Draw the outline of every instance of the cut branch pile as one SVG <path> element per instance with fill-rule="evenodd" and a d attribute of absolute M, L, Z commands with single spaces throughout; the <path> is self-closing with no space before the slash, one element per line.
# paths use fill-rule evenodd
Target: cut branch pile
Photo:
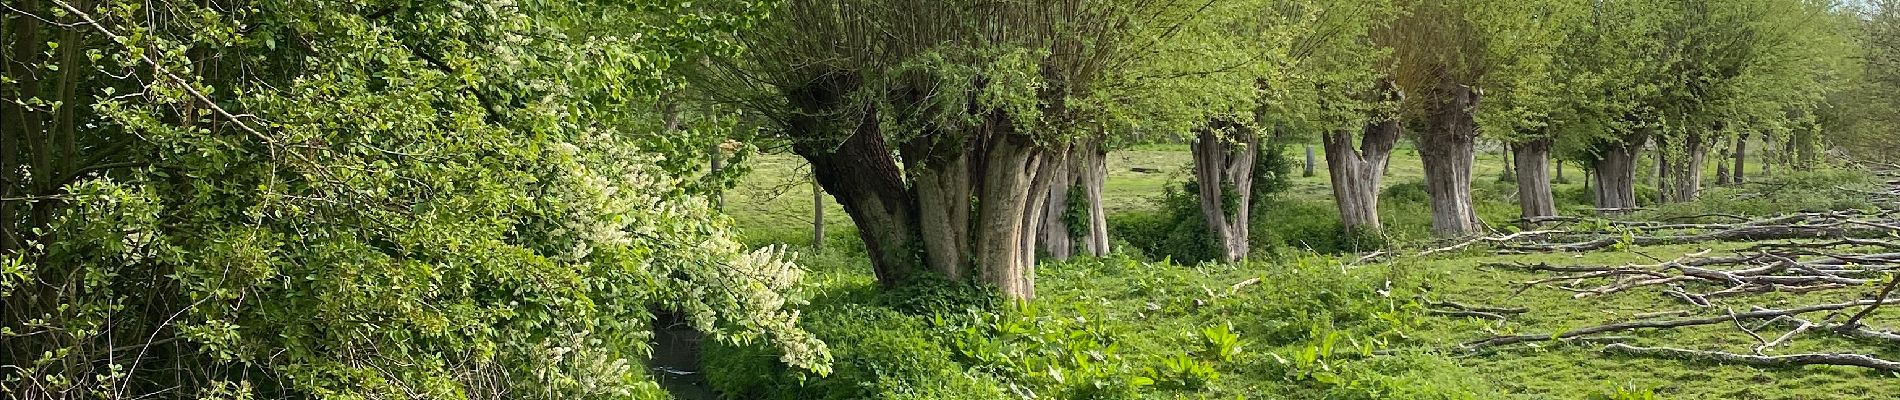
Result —
<path fill-rule="evenodd" d="M 1842 366 L 1900 372 L 1900 361 L 1849 352 L 1769 354 L 1804 335 L 1827 334 L 1858 340 L 1900 346 L 1900 333 L 1866 326 L 1865 319 L 1886 304 L 1900 301 L 1893 296 L 1900 283 L 1893 275 L 1900 270 L 1900 172 L 1886 172 L 1887 190 L 1861 191 L 1881 205 L 1881 210 L 1812 212 L 1761 218 L 1715 213 L 1657 221 L 1621 221 L 1567 217 L 1543 217 L 1525 221 L 1543 227 L 1538 230 L 1478 238 L 1416 254 L 1421 256 L 1485 245 L 1505 253 L 1585 252 L 1607 249 L 1733 241 L 1772 241 L 1717 255 L 1708 249 L 1669 260 L 1651 257 L 1654 262 L 1617 265 L 1554 265 L 1550 263 L 1485 263 L 1480 267 L 1537 273 L 1542 276 L 1511 283 L 1518 295 L 1538 287 L 1566 291 L 1578 299 L 1618 294 L 1644 288 L 1689 305 L 1683 310 L 1638 313 L 1625 320 L 1549 333 L 1495 335 L 1459 344 L 1463 351 L 1478 352 L 1513 345 L 1543 342 L 1608 343 L 1601 352 L 1631 356 L 1680 358 L 1759 367 Z M 1687 346 L 1640 346 L 1625 342 L 1629 333 L 1726 324 L 1756 340 L 1751 354 Z M 1746 307 L 1741 301 L 1762 293 L 1811 293 L 1835 290 L 1862 300 L 1772 308 Z M 1428 302 L 1428 314 L 1504 319 L 1505 314 Z"/>
<path fill-rule="evenodd" d="M 1900 233 L 1900 219 L 1890 210 L 1871 212 L 1856 210 L 1804 213 L 1729 223 L 1680 223 L 1637 221 L 1593 221 L 1608 229 L 1568 230 L 1541 230 L 1539 235 L 1524 235 L 1516 234 L 1482 238 L 1476 241 L 1499 242 L 1498 248 L 1508 252 L 1581 252 L 1608 249 L 1619 245 L 1640 246 L 1672 245 L 1717 242 L 1810 239 L 1872 239 L 1887 238 Z M 1546 217 L 1531 221 L 1576 226 L 1591 221 L 1578 218 Z M 1723 214 L 1693 216 L 1697 219 L 1715 218 L 1734 219 L 1741 217 Z M 1524 237 L 1540 239 L 1532 241 L 1511 240 Z"/>
<path fill-rule="evenodd" d="M 1575 265 L 1559 266 L 1546 263 L 1485 263 L 1482 267 L 1542 272 L 1555 272 L 1556 276 L 1520 282 L 1519 293 L 1535 287 L 1548 286 L 1571 292 L 1578 298 L 1606 295 L 1643 287 L 1659 286 L 1666 288 L 1665 294 L 1696 306 L 1710 307 L 1710 299 L 1757 293 L 1780 292 L 1803 293 L 1851 287 L 1878 281 L 1887 273 L 1900 267 L 1900 253 L 1860 254 L 1835 254 L 1808 247 L 1757 246 L 1752 252 L 1722 257 L 1708 257 L 1706 251 L 1655 264 L 1593 265 Z M 1709 286 L 1715 289 L 1696 293 L 1688 290 L 1686 286 Z"/>

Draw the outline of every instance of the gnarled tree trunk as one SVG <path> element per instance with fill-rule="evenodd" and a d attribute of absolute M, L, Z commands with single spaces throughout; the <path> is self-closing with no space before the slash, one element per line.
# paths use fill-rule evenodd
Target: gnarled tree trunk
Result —
<path fill-rule="evenodd" d="M 1337 131 L 1323 137 L 1323 145 L 1336 204 L 1340 212 L 1342 228 L 1351 232 L 1379 232 L 1383 229 L 1378 214 L 1378 196 L 1389 157 L 1401 135 L 1401 127 L 1396 119 L 1366 125 L 1359 138 L 1359 148 L 1355 151 L 1353 135 L 1348 131 Z"/>
<path fill-rule="evenodd" d="M 1636 209 L 1635 183 L 1638 157 L 1645 141 L 1646 135 L 1637 136 L 1614 139 L 1611 143 L 1601 144 L 1591 165 L 1595 186 L 1595 206 L 1604 214 L 1617 214 Z"/>
<path fill-rule="evenodd" d="M 1514 145 L 1516 176 L 1522 218 L 1556 216 L 1554 197 L 1552 193 L 1550 176 L 1548 175 L 1549 163 L 1549 152 L 1552 142 L 1550 138 L 1541 138 Z"/>
<path fill-rule="evenodd" d="M 974 251 L 982 282 L 992 285 L 1007 297 L 1021 299 L 1033 298 L 1036 230 L 1041 220 L 1051 178 L 1061 162 L 1062 151 L 1051 151 L 1038 148 L 1032 140 L 1023 135 L 1005 134 L 988 140 L 983 151 L 978 197 Z"/>
<path fill-rule="evenodd" d="M 924 243 L 919 228 L 918 204 L 877 128 L 874 117 L 865 122 L 838 146 L 826 146 L 815 143 L 794 145 L 794 151 L 811 163 L 816 181 L 833 195 L 857 226 L 860 239 L 864 242 L 877 280 L 886 287 L 895 286 L 915 276 Z"/>
<path fill-rule="evenodd" d="M 954 280 L 977 280 L 996 287 L 1006 296 L 1018 299 L 1033 298 L 1037 235 L 1053 179 L 1061 168 L 1067 147 L 1040 145 L 1026 135 L 1018 133 L 1007 116 L 995 113 L 982 116 L 982 122 L 965 133 L 927 130 L 895 146 L 887 142 L 875 109 L 838 113 L 849 104 L 843 96 L 855 87 L 855 79 L 845 74 L 833 74 L 786 94 L 803 112 L 787 121 L 794 136 L 793 150 L 812 164 L 815 181 L 836 199 L 857 226 L 879 283 L 889 288 L 930 273 Z M 827 140 L 842 132 L 844 140 Z M 832 116 L 853 115 L 853 121 Z"/>
<path fill-rule="evenodd" d="M 1432 209 L 1433 231 L 1437 236 L 1454 237 L 1475 234 L 1479 228 L 1470 194 L 1472 165 L 1475 160 L 1474 147 L 1476 136 L 1475 111 L 1480 99 L 1479 94 L 1469 86 L 1447 83 L 1439 87 L 1443 98 L 1436 100 L 1428 117 L 1427 131 L 1417 142 L 1426 177 L 1426 186 Z"/>
<path fill-rule="evenodd" d="M 1260 139 L 1247 128 L 1224 121 L 1215 121 L 1200 129 L 1198 137 L 1191 146 L 1200 206 L 1210 232 L 1221 249 L 1225 260 L 1230 262 L 1244 259 L 1249 253 L 1249 209 L 1254 159 L 1258 153 Z M 1226 207 L 1228 195 L 1235 196 L 1234 207 Z"/>
<path fill-rule="evenodd" d="M 1079 141 L 1071 146 L 1063 169 L 1051 177 L 1050 192 L 1046 201 L 1047 206 L 1040 230 L 1040 246 L 1048 257 L 1059 260 L 1070 258 L 1078 250 L 1089 256 L 1105 256 L 1109 250 L 1105 211 L 1102 207 L 1102 196 L 1106 178 L 1106 152 L 1097 139 Z M 1071 221 L 1067 212 L 1078 205 L 1086 210 L 1077 220 Z M 1070 223 L 1081 223 L 1081 227 L 1073 227 Z"/>

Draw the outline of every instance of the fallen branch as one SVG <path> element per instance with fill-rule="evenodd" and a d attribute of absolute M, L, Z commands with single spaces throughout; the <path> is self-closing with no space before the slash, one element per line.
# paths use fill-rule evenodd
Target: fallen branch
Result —
<path fill-rule="evenodd" d="M 1900 363 L 1859 354 L 1831 353 L 1817 353 L 1768 356 L 1748 355 L 1715 351 L 1708 351 L 1661 347 L 1640 347 L 1617 343 L 1605 347 L 1603 351 L 1642 356 L 1664 356 L 1682 358 L 1700 359 L 1716 362 L 1738 364 L 1760 367 L 1787 367 L 1811 365 L 1831 365 L 1860 367 L 1884 371 L 1900 371 Z"/>
<path fill-rule="evenodd" d="M 1526 231 L 1514 233 L 1502 236 L 1494 236 L 1480 237 L 1456 244 L 1450 246 L 1426 250 L 1415 254 L 1414 257 L 1422 257 L 1437 253 L 1455 251 L 1471 246 L 1478 243 L 1488 242 L 1499 243 L 1509 242 L 1520 238 L 1565 233 L 1567 231 L 1557 230 L 1537 230 L 1535 231 Z"/>
<path fill-rule="evenodd" d="M 1858 326 L 1861 320 L 1878 309 L 1882 302 L 1876 302 L 1855 314 L 1843 323 L 1843 326 L 1853 327 Z M 1890 282 L 1883 288 L 1875 298 L 1886 298 L 1895 290 L 1896 286 L 1900 286 L 1900 277 L 1894 277 L 1889 279 Z"/>
<path fill-rule="evenodd" d="M 1556 334 L 1498 336 L 1464 343 L 1461 347 L 1468 351 L 1474 351 L 1489 347 L 1528 342 L 1545 341 L 1573 338 L 1600 333 L 1644 329 L 1658 329 L 1723 323 L 1733 320 L 1749 320 L 1798 315 L 1812 312 L 1838 310 L 1859 306 L 1871 305 L 1884 302 L 1873 300 L 1861 300 L 1843 303 L 1815 305 L 1781 310 L 1769 309 L 1700 318 L 1669 320 L 1635 321 L 1608 324 L 1576 329 Z"/>
<path fill-rule="evenodd" d="M 1528 312 L 1529 308 L 1520 307 L 1502 308 L 1498 307 L 1478 306 L 1468 305 L 1450 301 L 1427 301 L 1427 306 L 1449 308 L 1459 310 L 1485 312 L 1501 314 L 1516 314 Z"/>

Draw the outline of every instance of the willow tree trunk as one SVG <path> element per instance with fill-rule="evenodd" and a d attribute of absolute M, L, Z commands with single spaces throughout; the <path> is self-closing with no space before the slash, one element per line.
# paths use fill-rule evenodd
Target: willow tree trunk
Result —
<path fill-rule="evenodd" d="M 1562 182 L 1566 181 L 1564 174 L 1564 162 L 1559 160 L 1554 163 L 1555 171 L 1555 175 L 1554 179 L 1558 182 Z"/>
<path fill-rule="evenodd" d="M 1631 141 L 1620 141 L 1602 146 L 1591 165 L 1595 186 L 1595 205 L 1603 214 L 1617 214 L 1636 209 L 1635 183 L 1638 157 L 1643 146 L 1643 139 L 1639 137 Z"/>
<path fill-rule="evenodd" d="M 978 281 L 995 287 L 1005 296 L 1022 301 L 1034 297 L 1034 271 L 1041 225 L 1050 215 L 1048 203 L 1056 178 L 1066 175 L 1068 144 L 1042 144 L 1015 128 L 1013 117 L 1000 112 L 979 113 L 971 126 L 940 126 L 924 121 L 900 121 L 900 125 L 923 128 L 898 140 L 889 139 L 882 127 L 883 117 L 902 118 L 906 115 L 884 115 L 876 106 L 861 104 L 850 95 L 863 88 L 862 76 L 833 71 L 784 89 L 784 97 L 799 111 L 785 121 L 794 152 L 810 161 L 818 184 L 834 196 L 858 228 L 880 285 L 898 286 L 934 274 L 956 281 Z M 922 98 L 926 91 L 899 91 Z M 1095 197 L 1099 198 L 1100 179 L 1095 180 Z M 1097 246 L 1106 249 L 1105 231 Z M 913 98 L 907 104 L 921 103 L 925 99 Z M 1106 172 L 1100 162 L 1094 168 Z"/>
<path fill-rule="evenodd" d="M 1684 153 L 1674 159 L 1673 163 L 1669 165 L 1670 175 L 1673 179 L 1670 186 L 1671 194 L 1668 199 L 1673 202 L 1687 202 L 1694 201 L 1698 196 L 1702 181 L 1701 173 L 1706 159 L 1707 149 L 1705 134 L 1693 130 L 1683 137 L 1682 142 Z"/>
<path fill-rule="evenodd" d="M 1467 236 L 1478 232 L 1478 224 L 1470 195 L 1472 166 L 1475 160 L 1474 147 L 1476 135 L 1475 110 L 1480 99 L 1479 93 L 1466 85 L 1444 84 L 1440 88 L 1445 98 L 1437 99 L 1428 117 L 1427 132 L 1417 140 L 1420 156 L 1424 167 L 1427 191 L 1430 197 L 1434 234 L 1443 237 Z"/>
<path fill-rule="evenodd" d="M 1255 134 L 1236 124 L 1217 122 L 1199 130 L 1199 135 L 1191 146 L 1200 207 L 1208 228 L 1226 261 L 1232 262 L 1244 259 L 1249 253 L 1249 209 L 1254 159 L 1257 155 L 1260 141 Z M 1221 131 L 1233 132 L 1232 138 L 1222 138 Z M 1228 207 L 1228 196 L 1234 196 L 1233 208 Z"/>
<path fill-rule="evenodd" d="M 867 116 L 855 131 L 835 146 L 809 141 L 796 141 L 793 150 L 811 163 L 815 181 L 833 196 L 855 223 L 878 282 L 888 288 L 908 281 L 921 271 L 917 262 L 924 244 L 919 227 L 918 200 L 907 186 L 901 169 L 891 157 L 883 135 L 878 130 L 875 116 Z M 791 122 L 792 128 L 809 132 L 823 132 L 817 117 L 798 117 Z"/>
<path fill-rule="evenodd" d="M 1304 167 L 1302 173 L 1302 177 L 1312 177 L 1316 175 L 1316 166 L 1315 151 L 1313 146 L 1310 142 L 1304 145 L 1305 157 Z"/>
<path fill-rule="evenodd" d="M 1670 189 L 1669 166 L 1670 161 L 1667 152 L 1667 139 L 1658 136 L 1654 147 L 1653 180 L 1653 185 L 1657 191 L 1657 203 L 1669 203 L 1673 193 Z"/>
<path fill-rule="evenodd" d="M 1528 218 L 1555 216 L 1556 212 L 1549 173 L 1549 152 L 1552 142 L 1548 137 L 1517 144 L 1513 147 L 1515 155 L 1516 179 L 1522 218 Z"/>
<path fill-rule="evenodd" d="M 1084 143 L 1079 151 L 1073 152 L 1082 159 L 1078 164 L 1081 172 L 1077 179 L 1077 188 L 1083 192 L 1083 198 L 1087 203 L 1087 211 L 1088 228 L 1082 240 L 1082 249 L 1086 254 L 1097 257 L 1107 256 L 1110 250 L 1109 235 L 1103 196 L 1108 171 L 1106 166 L 1107 148 L 1100 142 Z"/>
<path fill-rule="evenodd" d="M 1102 195 L 1106 177 L 1106 153 L 1096 140 L 1084 140 L 1072 145 L 1063 168 L 1052 177 L 1040 230 L 1040 245 L 1045 255 L 1053 259 L 1062 260 L 1071 257 L 1078 250 L 1089 256 L 1105 256 L 1108 250 L 1106 215 L 1102 207 Z M 1072 216 L 1068 212 L 1077 207 L 1083 207 L 1083 212 Z M 1072 226 L 1077 222 L 1082 226 Z"/>
<path fill-rule="evenodd" d="M 1061 165 L 1064 151 L 1038 149 L 1033 140 L 1024 135 L 1004 134 L 987 141 L 981 168 L 976 214 L 973 251 L 982 282 L 992 285 L 1008 298 L 1028 299 L 1033 297 L 1037 231 L 1045 210 L 1044 203 L 1049 193 L 1048 188 Z"/>
<path fill-rule="evenodd" d="M 1044 215 L 1039 227 L 1039 245 L 1044 256 L 1056 260 L 1065 260 L 1071 257 L 1075 247 L 1067 212 L 1070 207 L 1071 192 L 1075 185 L 1076 177 L 1071 171 L 1064 171 L 1051 178 L 1049 193 L 1046 197 Z"/>
<path fill-rule="evenodd" d="M 824 193 L 814 176 L 811 186 L 813 206 L 812 247 L 815 252 L 822 252 L 825 247 L 825 240 L 826 230 Z"/>
<path fill-rule="evenodd" d="M 1360 146 L 1355 151 L 1353 135 L 1348 131 L 1337 131 L 1323 137 L 1323 145 L 1336 204 L 1340 212 L 1342 228 L 1350 232 L 1382 232 L 1382 226 L 1378 214 L 1378 196 L 1389 157 L 1401 135 L 1401 125 L 1394 119 L 1364 126 L 1358 141 Z"/>
<path fill-rule="evenodd" d="M 1749 137 L 1748 133 L 1744 132 L 1738 134 L 1732 151 L 1733 161 L 1732 176 L 1731 181 L 1736 184 L 1745 183 L 1745 162 L 1747 155 L 1746 151 Z"/>

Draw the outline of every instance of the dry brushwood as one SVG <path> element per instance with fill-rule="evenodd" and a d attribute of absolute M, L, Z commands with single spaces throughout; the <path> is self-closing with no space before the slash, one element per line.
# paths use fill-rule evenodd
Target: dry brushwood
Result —
<path fill-rule="evenodd" d="M 1462 250 L 1483 243 L 1503 253 L 1587 252 L 1613 248 L 1733 241 L 1769 241 L 1717 256 L 1706 250 L 1667 260 L 1647 256 L 1655 262 L 1618 265 L 1555 265 L 1548 263 L 1484 263 L 1479 267 L 1549 274 L 1516 283 L 1518 294 L 1533 288 L 1546 287 L 1572 292 L 1574 298 L 1604 296 L 1640 288 L 1656 288 L 1663 295 L 1694 306 L 1689 310 L 1635 313 L 1626 320 L 1548 334 L 1498 335 L 1463 343 L 1458 347 L 1472 354 L 1501 346 L 1537 342 L 1612 342 L 1601 351 L 1643 357 L 1670 357 L 1763 367 L 1831 365 L 1900 372 L 1900 363 L 1868 355 L 1838 352 L 1773 355 L 1768 353 L 1806 334 L 1829 333 L 1851 338 L 1889 343 L 1900 342 L 1900 333 L 1863 326 L 1863 320 L 1891 301 L 1900 289 L 1900 237 L 1900 171 L 1881 171 L 1888 180 L 1886 190 L 1858 191 L 1877 201 L 1881 209 L 1799 213 L 1765 218 L 1713 213 L 1652 221 L 1624 221 L 1571 217 L 1540 217 L 1522 221 L 1545 229 L 1474 239 L 1422 252 L 1418 256 Z M 1613 333 L 1715 325 L 1729 325 L 1756 341 L 1751 354 L 1663 346 L 1641 347 L 1625 343 Z M 1721 299 L 1769 292 L 1796 293 L 1862 288 L 1884 282 L 1863 300 L 1775 309 L 1757 308 L 1742 313 L 1720 303 Z M 1506 319 L 1507 313 L 1457 304 L 1427 301 L 1428 314 Z M 1810 321 L 1801 315 L 1827 312 L 1826 317 Z M 1786 324 L 1786 330 L 1765 331 L 1778 323 Z"/>
<path fill-rule="evenodd" d="M 1491 347 L 1521 343 L 1577 338 L 1602 333 L 1647 329 L 1661 329 L 1724 323 L 1732 321 L 1767 319 L 1823 311 L 1839 310 L 1853 307 L 1877 304 L 1883 302 L 1874 300 L 1860 300 L 1851 302 L 1815 305 L 1785 309 L 1767 309 L 1698 318 L 1620 322 L 1576 329 L 1555 334 L 1521 335 L 1498 336 L 1464 343 L 1461 347 L 1468 351 L 1476 351 Z"/>
<path fill-rule="evenodd" d="M 1884 254 L 1870 257 L 1805 250 L 1791 251 L 1791 247 L 1757 247 L 1757 253 L 1720 257 L 1707 257 L 1705 251 L 1654 264 L 1598 265 L 1579 265 L 1561 266 L 1544 263 L 1486 263 L 1484 267 L 1534 271 L 1556 272 L 1562 275 L 1517 283 L 1520 293 L 1531 288 L 1559 282 L 1572 283 L 1557 288 L 1575 293 L 1578 298 L 1605 295 L 1647 286 L 1666 286 L 1665 294 L 1700 307 L 1709 307 L 1708 299 L 1766 292 L 1809 292 L 1853 287 L 1877 281 L 1884 273 L 1900 268 L 1900 258 L 1889 259 Z M 1722 288 L 1707 293 L 1690 293 L 1681 286 L 1689 283 L 1700 283 Z M 1601 284 L 1585 287 L 1577 286 L 1600 279 Z"/>
<path fill-rule="evenodd" d="M 1748 355 L 1715 351 L 1694 350 L 1664 347 L 1641 347 L 1618 343 L 1605 346 L 1604 352 L 1618 353 L 1642 356 L 1659 356 L 1706 360 L 1714 362 L 1740 364 L 1761 367 L 1784 367 L 1814 365 L 1828 365 L 1861 367 L 1884 371 L 1900 371 L 1900 363 L 1877 358 L 1868 355 L 1841 353 L 1815 353 L 1772 356 Z"/>
<path fill-rule="evenodd" d="M 1576 217 L 1537 217 L 1524 222 L 1548 224 L 1555 223 L 1574 227 L 1565 230 L 1544 230 L 1477 238 L 1451 247 L 1427 252 L 1455 250 L 1478 243 L 1497 243 L 1500 250 L 1513 253 L 1536 252 L 1580 252 L 1606 249 L 1622 244 L 1642 246 L 1685 244 L 1725 241 L 1746 241 L 1808 239 L 1835 239 L 1851 243 L 1857 240 L 1884 238 L 1900 232 L 1900 223 L 1890 210 L 1871 212 L 1846 210 L 1842 211 L 1801 213 L 1751 220 L 1737 215 L 1714 213 L 1672 218 L 1664 221 L 1629 221 L 1588 219 Z M 1678 223 L 1673 221 L 1709 219 L 1710 218 L 1737 220 L 1731 223 Z M 1586 223 L 1614 228 L 1607 230 L 1576 230 L 1574 226 Z M 1878 243 L 1878 245 L 1900 248 L 1900 244 Z"/>

